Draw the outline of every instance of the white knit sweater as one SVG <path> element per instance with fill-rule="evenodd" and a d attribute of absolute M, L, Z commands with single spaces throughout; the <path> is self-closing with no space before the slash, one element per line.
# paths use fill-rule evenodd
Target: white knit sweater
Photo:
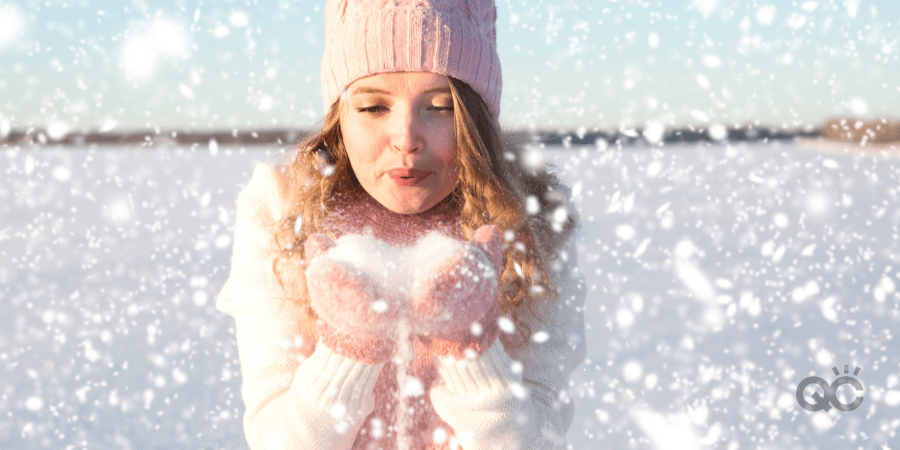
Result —
<path fill-rule="evenodd" d="M 243 379 L 242 393 L 246 406 L 244 429 L 250 447 L 255 450 L 296 449 L 352 449 L 359 433 L 378 433 L 373 429 L 362 428 L 375 406 L 373 390 L 384 364 L 367 365 L 334 353 L 324 345 L 304 341 L 300 325 L 301 312 L 286 297 L 271 268 L 274 256 L 271 225 L 283 213 L 284 201 L 279 191 L 276 171 L 270 165 L 260 164 L 238 199 L 231 273 L 216 302 L 218 309 L 234 317 Z M 582 361 L 585 355 L 583 313 L 585 289 L 572 241 L 566 247 L 567 264 L 554 274 L 561 297 L 550 313 L 550 326 L 536 321 L 528 324 L 536 338 L 519 348 L 507 352 L 499 341 L 477 359 L 434 358 L 438 376 L 428 394 L 436 414 L 453 428 L 445 434 L 435 433 L 435 448 L 494 449 L 565 449 L 565 434 L 573 418 L 573 403 L 567 392 L 569 375 Z"/>

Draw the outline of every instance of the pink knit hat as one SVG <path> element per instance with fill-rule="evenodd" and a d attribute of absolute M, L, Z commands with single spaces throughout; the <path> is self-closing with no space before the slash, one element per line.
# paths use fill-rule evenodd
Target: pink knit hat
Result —
<path fill-rule="evenodd" d="M 326 110 L 333 104 L 344 89 L 356 80 L 376 73 L 413 71 L 430 72 L 452 76 L 467 83 L 480 94 L 496 117 L 500 115 L 501 70 L 496 45 L 496 8 L 493 0 L 327 0 L 325 8 L 325 50 L 322 62 L 321 75 L 323 95 Z"/>

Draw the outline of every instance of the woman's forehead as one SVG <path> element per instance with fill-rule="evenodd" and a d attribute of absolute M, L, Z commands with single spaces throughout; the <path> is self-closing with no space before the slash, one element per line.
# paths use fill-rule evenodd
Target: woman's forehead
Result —
<path fill-rule="evenodd" d="M 450 86 L 447 76 L 429 72 L 390 72 L 376 74 L 357 80 L 348 87 L 348 93 L 353 94 L 367 94 L 400 95 L 431 93 L 451 93 Z"/>

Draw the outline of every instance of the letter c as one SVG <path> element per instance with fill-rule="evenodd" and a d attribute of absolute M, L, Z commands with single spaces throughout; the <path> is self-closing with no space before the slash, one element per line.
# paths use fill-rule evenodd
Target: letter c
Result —
<path fill-rule="evenodd" d="M 851 404 L 842 404 L 837 398 L 837 388 L 845 384 L 850 384 L 858 391 L 863 391 L 864 389 L 860 382 L 855 378 L 848 376 L 837 378 L 830 386 L 831 394 L 831 402 L 839 411 L 852 411 L 859 407 L 863 401 L 864 397 L 857 397 Z"/>

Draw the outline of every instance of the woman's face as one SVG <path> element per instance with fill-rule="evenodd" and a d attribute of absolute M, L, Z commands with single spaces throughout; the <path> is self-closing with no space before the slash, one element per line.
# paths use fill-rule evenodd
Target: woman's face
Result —
<path fill-rule="evenodd" d="M 453 100 L 448 80 L 444 75 L 422 72 L 393 72 L 373 75 L 356 81 L 348 87 L 340 120 L 342 137 L 354 173 L 364 189 L 380 203 L 391 211 L 402 214 L 413 214 L 426 211 L 448 196 L 456 186 L 458 178 L 456 163 L 457 144 L 454 126 Z"/>

